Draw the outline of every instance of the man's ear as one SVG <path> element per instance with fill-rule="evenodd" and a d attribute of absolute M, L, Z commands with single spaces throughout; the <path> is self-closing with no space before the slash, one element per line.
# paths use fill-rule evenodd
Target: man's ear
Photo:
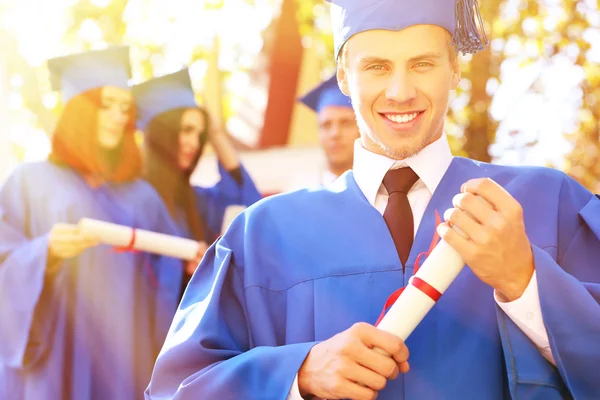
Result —
<path fill-rule="evenodd" d="M 347 78 L 347 72 L 345 68 L 340 61 L 339 63 L 338 61 L 336 76 L 337 74 L 337 77 L 338 85 L 342 93 L 349 97 L 350 97 L 350 95 Z"/>
<path fill-rule="evenodd" d="M 459 59 L 457 54 L 451 65 L 452 67 L 452 76 L 451 89 L 454 90 L 458 85 L 461 79 L 461 71 Z"/>

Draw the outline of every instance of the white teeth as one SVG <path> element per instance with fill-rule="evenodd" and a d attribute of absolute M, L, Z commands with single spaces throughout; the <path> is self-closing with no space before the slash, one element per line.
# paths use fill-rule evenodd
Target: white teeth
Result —
<path fill-rule="evenodd" d="M 386 114 L 386 117 L 392 121 L 398 123 L 406 123 L 411 121 L 418 116 L 418 113 L 414 113 L 410 114 L 404 114 L 400 115 L 394 114 Z"/>

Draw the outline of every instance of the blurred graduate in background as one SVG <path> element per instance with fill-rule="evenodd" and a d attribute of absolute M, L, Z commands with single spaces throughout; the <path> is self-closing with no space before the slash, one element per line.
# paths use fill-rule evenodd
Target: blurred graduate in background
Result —
<path fill-rule="evenodd" d="M 332 183 L 346 171 L 352 169 L 354 156 L 354 148 L 355 142 L 360 136 L 353 109 L 349 97 L 342 93 L 334 75 L 301 98 L 300 101 L 317 114 L 319 126 L 319 141 L 324 153 L 327 165 L 318 180 L 318 184 L 325 185 Z"/>
<path fill-rule="evenodd" d="M 206 249 L 222 232 L 225 213 L 229 206 L 241 206 L 238 210 L 252 204 L 262 198 L 252 180 L 240 162 L 239 158 L 226 134 L 215 122 L 206 109 L 197 105 L 187 68 L 174 73 L 153 79 L 133 87 L 133 92 L 138 108 L 138 126 L 145 133 L 144 148 L 145 178 L 153 185 L 167 206 L 171 215 L 178 225 L 183 236 L 203 242 L 197 259 L 188 263 L 186 271 L 189 276 L 193 273 Z M 218 157 L 221 180 L 215 185 L 209 188 L 194 186 L 190 183 L 190 177 L 197 165 L 207 141 L 211 144 Z"/>
<path fill-rule="evenodd" d="M 128 84 L 130 76 L 129 50 L 126 46 L 51 59 L 48 64 L 54 89 L 61 91 L 64 108 L 53 135 L 51 155 L 47 161 L 24 164 L 11 175 L 0 190 L 0 354 L 0 398 L 29 400 L 58 399 L 141 399 L 179 298 L 184 266 L 180 260 L 141 253 L 121 251 L 99 244 L 97 239 L 81 231 L 77 225 L 79 219 L 86 217 L 174 235 L 177 229 L 160 197 L 150 185 L 141 179 L 142 159 L 134 138 L 136 108 Z"/>

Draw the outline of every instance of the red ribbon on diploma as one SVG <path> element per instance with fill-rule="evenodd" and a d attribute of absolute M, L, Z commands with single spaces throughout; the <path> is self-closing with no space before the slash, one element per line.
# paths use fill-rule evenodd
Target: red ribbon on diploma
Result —
<path fill-rule="evenodd" d="M 421 279 L 413 275 L 409 280 L 409 284 L 415 287 L 431 298 L 434 302 L 438 301 L 442 294 L 436 289 Z M 419 268 L 420 263 L 423 256 L 427 257 L 433 250 L 437 244 L 440 238 L 437 232 L 437 226 L 441 223 L 441 219 L 437 210 L 435 212 L 436 222 L 433 239 L 427 252 L 423 252 L 419 254 L 415 262 L 414 270 L 414 274 L 416 274 Z M 407 286 L 405 286 L 397 290 L 390 295 L 386 301 L 384 307 L 377 320 L 374 326 L 378 326 L 388 310 L 400 296 Z"/>
<path fill-rule="evenodd" d="M 140 253 L 134 247 L 136 240 L 136 229 L 132 228 L 131 238 L 127 246 L 123 247 L 119 247 L 117 246 L 113 247 L 113 251 L 120 253 L 130 252 L 131 253 Z M 146 260 L 144 263 L 144 267 L 147 271 L 153 286 L 158 289 L 158 280 L 149 262 Z"/>
<path fill-rule="evenodd" d="M 127 246 L 121 247 L 116 246 L 112 248 L 115 252 L 119 253 L 130 252 L 135 253 L 139 252 L 134 247 L 136 239 L 136 229 L 132 227 L 132 232 L 129 244 Z"/>
<path fill-rule="evenodd" d="M 442 294 L 436 289 L 423 280 L 415 276 L 414 276 L 409 279 L 409 284 L 415 287 L 432 299 L 435 303 L 438 301 Z"/>

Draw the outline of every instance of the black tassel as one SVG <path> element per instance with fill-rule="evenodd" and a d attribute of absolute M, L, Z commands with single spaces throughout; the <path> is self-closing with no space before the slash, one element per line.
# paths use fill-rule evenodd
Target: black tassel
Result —
<path fill-rule="evenodd" d="M 485 49 L 489 43 L 488 39 L 485 33 L 484 27 L 477 0 L 457 0 L 455 8 L 456 28 L 453 36 L 452 41 L 458 52 L 465 54 L 473 54 Z M 478 21 L 481 31 L 476 26 Z"/>

